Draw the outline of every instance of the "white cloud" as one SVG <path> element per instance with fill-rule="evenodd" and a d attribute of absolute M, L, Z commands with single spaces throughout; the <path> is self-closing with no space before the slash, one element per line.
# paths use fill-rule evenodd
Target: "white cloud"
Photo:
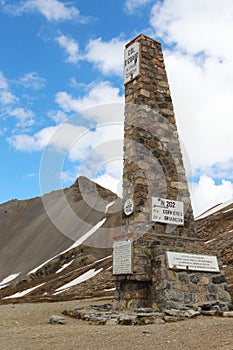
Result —
<path fill-rule="evenodd" d="M 156 31 L 156 35 L 166 39 L 167 42 L 172 43 L 176 43 L 179 49 L 185 50 L 189 53 L 194 54 L 204 51 L 207 55 L 213 55 L 223 57 L 232 56 L 232 51 L 230 43 L 233 33 L 233 24 L 232 20 L 233 16 L 233 4 L 231 0 L 226 0 L 222 1 L 216 0 L 188 0 L 165 0 L 154 5 L 152 12 L 151 23 Z"/>
<path fill-rule="evenodd" d="M 137 9 L 149 3 L 150 2 L 152 1 L 150 0 L 126 0 L 125 5 L 126 10 L 131 14 Z"/>
<path fill-rule="evenodd" d="M 38 90 L 44 87 L 45 85 L 45 79 L 39 76 L 38 73 L 34 72 L 31 72 L 24 75 L 24 76 L 19 79 L 19 83 L 25 87 L 26 88 L 31 88 L 37 90 Z"/>
<path fill-rule="evenodd" d="M 88 61 L 92 63 L 104 74 L 113 74 L 123 76 L 123 56 L 125 41 L 123 41 L 118 38 L 112 38 L 109 42 L 105 42 L 100 38 L 94 40 L 90 40 L 86 48 L 86 54 L 85 56 Z"/>
<path fill-rule="evenodd" d="M 194 209 L 194 215 L 197 216 L 215 205 L 226 201 L 233 198 L 233 184 L 229 181 L 222 180 L 220 184 L 216 184 L 212 178 L 208 176 L 204 175 L 200 177 L 199 183 L 191 183 L 191 193 L 192 201 Z"/>
<path fill-rule="evenodd" d="M 60 159 L 61 166 L 66 158 L 72 163 L 68 171 L 60 168 L 59 178 L 66 184 L 72 182 L 79 175 L 83 175 L 93 179 L 97 179 L 97 182 L 121 195 L 122 160 L 123 156 L 123 124 L 116 123 L 115 125 L 111 124 L 104 124 L 99 126 L 92 130 L 72 124 L 64 123 L 59 126 L 49 127 L 43 129 L 31 136 L 26 134 L 13 135 L 12 137 L 8 138 L 8 142 L 17 150 L 26 152 L 41 151 L 45 149 L 48 145 L 53 147 L 54 153 L 54 157 L 59 157 L 56 159 Z M 103 181 L 106 181 L 105 185 Z"/>
<path fill-rule="evenodd" d="M 49 117 L 58 124 L 62 123 L 67 119 L 67 115 L 62 111 L 57 111 L 53 110 L 55 111 L 49 111 L 48 114 Z"/>
<path fill-rule="evenodd" d="M 152 9 L 151 16 L 151 24 L 155 32 L 156 39 L 161 38 L 167 44 L 173 45 L 164 52 L 167 72 L 173 99 L 179 132 L 188 154 L 191 162 L 193 175 L 200 178 L 198 183 L 192 185 L 193 191 L 192 196 L 195 215 L 199 214 L 210 207 L 233 197 L 233 182 L 223 179 L 233 180 L 232 175 L 233 154 L 232 156 L 233 142 L 232 134 L 233 124 L 232 115 L 233 87 L 233 50 L 230 44 L 233 33 L 233 4 L 231 0 L 220 1 L 216 0 L 165 0 L 155 4 Z M 216 184 L 213 179 L 219 179 Z"/>
<path fill-rule="evenodd" d="M 190 157 L 194 172 L 199 168 L 211 167 L 216 163 L 221 163 L 229 161 L 232 156 L 233 142 L 231 132 L 233 124 L 230 111 L 231 112 L 233 96 L 232 88 L 226 83 L 231 81 L 231 74 L 225 80 L 225 84 L 222 80 L 222 75 L 227 76 L 228 68 L 209 61 L 201 68 L 197 65 L 192 57 L 184 56 L 178 53 L 166 52 L 166 64 L 176 115 L 177 122 L 182 140 Z M 228 84 L 233 86 L 233 76 L 232 79 L 232 84 Z"/>
<path fill-rule="evenodd" d="M 90 108 L 105 104 L 123 103 L 123 97 L 119 95 L 120 93 L 119 89 L 113 86 L 107 81 L 103 82 L 96 84 L 91 84 L 88 92 L 86 96 L 75 99 L 65 91 L 59 92 L 56 95 L 56 101 L 60 107 L 66 112 L 72 112 L 70 111 L 77 112 L 84 111 Z M 111 120 L 111 115 L 109 115 L 107 120 Z M 107 115 L 103 115 L 104 118 Z"/>
<path fill-rule="evenodd" d="M 18 12 L 38 12 L 45 16 L 48 21 L 59 21 L 68 20 L 79 17 L 79 11 L 76 7 L 65 4 L 60 1 L 56 0 L 28 0 L 21 4 L 21 8 L 18 8 Z"/>
<path fill-rule="evenodd" d="M 4 75 L 0 70 L 0 102 L 4 105 L 6 105 L 13 104 L 18 101 L 18 98 L 9 90 L 9 86 L 7 78 Z"/>
<path fill-rule="evenodd" d="M 61 47 L 62 48 L 64 49 L 68 57 L 67 58 L 67 62 L 72 63 L 77 63 L 81 57 L 79 53 L 79 49 L 78 44 L 75 40 L 67 37 L 68 36 L 62 35 L 58 37 L 57 36 L 57 41 Z"/>
<path fill-rule="evenodd" d="M 101 186 L 110 190 L 115 193 L 119 196 L 121 197 L 122 195 L 122 183 L 119 179 L 112 176 L 107 173 L 104 174 L 99 176 L 99 177 L 91 179 Z"/>
<path fill-rule="evenodd" d="M 165 42 L 175 44 L 172 49 L 165 51 L 165 61 L 175 109 L 180 134 L 191 160 L 194 173 L 206 171 L 223 165 L 231 161 L 232 157 L 233 141 L 232 135 L 233 121 L 231 116 L 233 96 L 233 72 L 231 68 L 233 64 L 233 50 L 229 43 L 233 34 L 233 3 L 229 0 L 222 2 L 215 0 L 211 1 L 207 0 L 166 0 L 155 5 L 152 10 L 151 23 L 155 30 L 157 36 L 162 37 Z M 222 173 L 220 167 L 218 172 Z"/>
<path fill-rule="evenodd" d="M 92 130 L 88 130 L 82 134 L 79 135 L 73 143 L 69 151 L 69 156 L 70 160 L 74 162 L 80 160 L 81 158 L 85 158 L 85 161 L 82 166 L 83 175 L 88 177 L 89 175 L 85 173 L 85 169 L 93 169 L 97 173 L 101 169 L 106 168 L 111 175 L 115 175 L 120 173 L 120 170 L 115 167 L 110 170 L 110 166 L 108 163 L 118 160 L 123 158 L 123 124 L 119 123 L 108 123 L 104 124 L 99 124 L 96 128 Z M 92 160 L 95 164 L 91 165 Z"/>
<path fill-rule="evenodd" d="M 73 173 L 69 170 L 65 171 L 62 171 L 60 175 L 59 173 L 60 177 L 60 179 L 61 179 L 63 183 L 67 185 L 67 184 L 71 184 L 72 183 L 76 180 L 77 176 L 73 175 L 75 174 Z"/>
<path fill-rule="evenodd" d="M 64 49 L 67 56 L 67 62 L 76 64 L 80 61 L 87 61 L 95 66 L 102 74 L 107 75 L 114 75 L 123 76 L 123 55 L 125 42 L 119 38 L 112 38 L 109 42 L 104 41 L 100 38 L 89 41 L 85 48 L 84 52 L 82 53 L 79 52 L 79 47 L 78 43 L 75 39 L 68 37 L 64 35 L 60 35 L 56 39 L 60 46 L 60 47 Z M 72 83 L 75 83 L 74 79 Z"/>
<path fill-rule="evenodd" d="M 0 89 L 6 89 L 4 90 L 8 89 L 8 84 L 7 80 L 1 71 L 0 72 Z"/>
<path fill-rule="evenodd" d="M 16 108 L 8 112 L 9 115 L 14 117 L 18 120 L 17 127 L 26 127 L 30 126 L 34 124 L 34 112 L 30 110 L 26 110 L 23 108 Z"/>
<path fill-rule="evenodd" d="M 8 138 L 8 142 L 16 149 L 22 151 L 30 152 L 35 151 L 39 151 L 43 150 L 46 146 L 50 145 L 54 147 L 58 150 L 63 150 L 68 151 L 74 141 L 87 131 L 86 128 L 73 125 L 65 123 L 58 126 L 48 127 L 43 129 L 31 136 L 24 134 L 13 135 L 12 137 Z"/>
<path fill-rule="evenodd" d="M 5 90 L 0 90 L 0 101 L 3 105 L 7 105 L 16 103 L 18 100 L 18 99 L 14 94 L 9 91 Z"/>

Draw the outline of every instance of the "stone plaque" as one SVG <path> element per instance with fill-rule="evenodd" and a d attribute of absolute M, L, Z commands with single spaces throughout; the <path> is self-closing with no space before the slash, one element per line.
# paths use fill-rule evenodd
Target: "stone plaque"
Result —
<path fill-rule="evenodd" d="M 125 240 L 123 241 L 115 241 L 113 247 L 113 274 L 128 274 L 132 273 L 132 248 L 131 241 L 129 240 Z"/>
<path fill-rule="evenodd" d="M 215 272 L 219 272 L 219 268 L 216 256 L 201 255 L 193 254 L 182 253 L 172 252 L 167 252 L 167 258 L 168 266 L 169 268 L 187 270 L 202 271 Z"/>
<path fill-rule="evenodd" d="M 152 197 L 152 221 L 163 223 L 178 225 L 184 225 L 184 217 L 183 202 L 161 198 L 156 197 Z"/>
<path fill-rule="evenodd" d="M 135 42 L 125 49 L 124 54 L 124 84 L 128 83 L 130 81 L 139 75 L 140 71 L 139 59 L 140 49 L 140 44 L 137 42 Z"/>
<path fill-rule="evenodd" d="M 125 215 L 129 216 L 130 215 L 133 213 L 134 204 L 132 199 L 127 199 L 124 205 L 124 211 Z"/>

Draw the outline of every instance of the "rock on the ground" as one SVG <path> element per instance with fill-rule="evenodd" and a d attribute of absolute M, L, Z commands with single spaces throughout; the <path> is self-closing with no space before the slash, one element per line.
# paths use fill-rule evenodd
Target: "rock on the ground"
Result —
<path fill-rule="evenodd" d="M 63 325 L 67 324 L 67 322 L 64 317 L 63 317 L 59 315 L 52 315 L 51 317 L 50 315 L 49 322 L 51 324 L 59 324 Z"/>

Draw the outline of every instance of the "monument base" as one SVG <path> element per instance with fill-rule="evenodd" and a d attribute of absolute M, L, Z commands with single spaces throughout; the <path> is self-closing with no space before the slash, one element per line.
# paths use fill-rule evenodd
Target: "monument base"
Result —
<path fill-rule="evenodd" d="M 203 305 L 218 305 L 219 309 L 226 310 L 231 303 L 231 299 L 224 274 L 222 270 L 222 263 L 218 256 L 215 263 L 211 260 L 216 257 L 214 255 L 206 256 L 200 254 L 200 240 L 192 238 L 183 238 L 169 236 L 169 240 L 164 236 L 159 236 L 148 245 L 148 240 L 141 238 L 132 243 L 132 274 L 123 274 L 115 275 L 116 287 L 115 298 L 117 307 L 121 309 L 135 309 L 148 307 L 162 311 L 166 309 L 182 309 L 186 307 L 192 308 Z M 178 262 L 180 258 L 180 265 L 175 265 L 171 267 L 171 254 L 175 255 Z M 203 271 L 200 269 L 209 270 L 211 271 Z M 183 245 L 187 245 L 186 250 Z M 188 265 L 184 267 L 184 262 Z"/>

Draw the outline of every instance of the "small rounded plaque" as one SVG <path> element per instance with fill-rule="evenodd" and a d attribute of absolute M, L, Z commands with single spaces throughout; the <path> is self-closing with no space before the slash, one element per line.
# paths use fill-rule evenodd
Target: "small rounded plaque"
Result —
<path fill-rule="evenodd" d="M 133 213 L 134 205 L 133 201 L 132 199 L 128 199 L 128 201 L 127 199 L 124 205 L 124 211 L 125 215 L 129 216 L 130 215 Z"/>

